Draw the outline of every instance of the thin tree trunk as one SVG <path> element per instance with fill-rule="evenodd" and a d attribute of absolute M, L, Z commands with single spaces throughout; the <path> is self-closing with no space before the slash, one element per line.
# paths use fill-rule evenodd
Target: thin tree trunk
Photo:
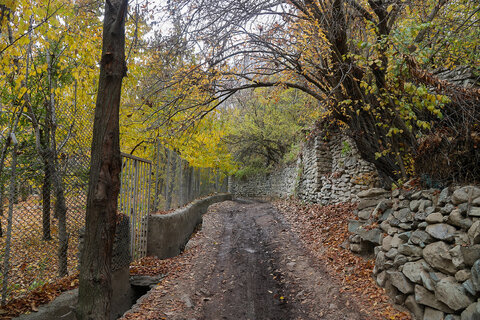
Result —
<path fill-rule="evenodd" d="M 10 263 L 11 241 L 12 235 L 13 213 L 13 207 L 15 195 L 16 185 L 16 171 L 17 149 L 17 142 L 14 134 L 12 137 L 14 146 L 12 150 L 11 174 L 8 212 L 7 225 L 7 230 L 5 247 L 5 251 L 3 260 L 2 299 L 2 305 L 5 305 L 8 295 L 8 287 Z"/>
<path fill-rule="evenodd" d="M 3 176 L 3 170 L 5 166 L 5 161 L 11 142 L 11 137 L 17 128 L 18 122 L 22 113 L 23 108 L 19 108 L 18 113 L 14 112 L 13 116 L 11 121 L 12 125 L 7 136 L 6 135 L 5 144 L 2 150 L 2 154 L 0 157 L 0 177 Z M 8 40 L 10 44 L 13 44 L 13 36 L 12 29 L 10 26 L 10 9 L 6 8 L 2 8 L 2 20 L 5 16 L 7 20 L 7 26 Z M 3 181 L 0 181 L 0 217 L 3 217 L 3 203 L 5 192 L 5 185 Z M 4 236 L 3 235 L 1 220 L 0 218 L 0 237 Z M 19 67 L 18 66 L 18 62 L 14 63 Z M 30 26 L 32 24 L 30 19 Z M 28 72 L 28 66 L 27 68 L 27 74 Z"/>
<path fill-rule="evenodd" d="M 112 251 L 116 225 L 117 204 L 120 184 L 121 158 L 119 140 L 119 110 L 123 78 L 126 74 L 125 51 L 125 18 L 127 10 L 128 0 L 106 0 L 104 20 L 102 57 L 100 65 L 100 72 L 91 150 L 90 179 L 87 198 L 86 223 L 83 249 L 81 254 L 79 284 L 79 294 L 77 310 L 77 320 L 107 320 L 110 316 L 111 297 L 112 293 L 111 280 L 111 271 Z"/>
<path fill-rule="evenodd" d="M 2 177 L 5 164 L 6 157 L 8 152 L 8 148 L 10 147 L 11 143 L 11 134 L 16 131 L 17 126 L 22 112 L 21 107 L 17 114 L 14 114 L 12 119 L 13 123 L 5 140 L 5 144 L 4 144 L 0 158 L 0 177 Z M 4 206 L 3 201 L 4 203 L 5 183 L 0 180 L 0 217 L 4 216 Z M 2 227 L 0 218 L 0 237 L 4 236 L 3 235 Z"/>
<path fill-rule="evenodd" d="M 51 153 L 54 157 L 52 174 L 55 193 L 56 198 L 54 211 L 58 218 L 58 233 L 59 239 L 58 254 L 59 260 L 58 273 L 59 277 L 65 277 L 68 273 L 68 239 L 66 215 L 67 210 L 65 202 L 63 184 L 61 181 L 60 173 L 55 169 L 59 167 L 56 160 L 56 153 L 55 151 Z"/>
<path fill-rule="evenodd" d="M 55 216 L 58 220 L 58 235 L 59 239 L 58 252 L 59 265 L 58 266 L 58 273 L 59 277 L 65 277 L 68 273 L 68 268 L 67 264 L 68 258 L 68 236 L 66 226 L 66 214 L 67 210 L 65 200 L 64 191 L 61 174 L 58 168 L 56 137 L 56 127 L 57 125 L 55 107 L 55 99 L 54 95 L 55 85 L 53 79 L 53 67 L 52 55 L 47 51 L 48 74 L 48 78 L 50 94 L 48 103 L 47 104 L 47 126 L 50 130 L 50 137 L 51 147 L 46 149 L 44 161 L 48 161 L 50 165 L 50 172 L 55 191 Z"/>
<path fill-rule="evenodd" d="M 7 151 L 8 153 L 8 148 L 10 145 L 10 137 L 7 137 L 5 143 L 3 150 L 2 148 L 2 153 L 0 157 L 0 177 L 3 177 L 4 165 L 6 157 Z M 4 216 L 4 203 L 3 205 L 4 200 L 5 184 L 3 183 L 5 182 L 0 180 L 0 217 Z M 1 223 L 1 219 L 0 220 L 0 237 L 3 237 L 3 232 Z"/>
<path fill-rule="evenodd" d="M 44 168 L 44 173 L 42 189 L 42 226 L 43 240 L 47 241 L 52 239 L 51 234 L 51 223 L 50 219 L 51 207 L 51 192 L 52 188 L 51 183 L 51 167 L 50 161 L 46 157 L 42 157 Z M 45 133 L 43 135 L 43 145 L 45 149 L 50 148 L 50 131 L 46 125 Z"/>
<path fill-rule="evenodd" d="M 22 114 L 22 107 L 20 107 L 17 115 L 15 111 L 12 120 L 12 125 L 6 138 L 5 144 L 0 157 L 0 178 L 3 174 L 3 171 L 5 163 L 6 156 L 11 142 L 11 136 L 16 130 L 20 117 Z M 4 7 L 2 10 L 2 20 L 6 15 L 7 23 L 7 30 L 9 43 L 13 44 L 14 41 L 11 27 L 9 23 L 10 21 L 10 9 Z M 2 217 L 4 213 L 4 204 L 3 206 L 4 198 L 5 186 L 3 181 L 0 181 L 0 217 Z M 0 238 L 3 234 L 0 218 Z M 31 30 L 32 21 L 30 18 L 30 25 L 29 30 Z M 27 55 L 27 66 L 28 64 L 28 53 Z M 28 74 L 28 65 L 27 67 L 27 76 Z M 18 66 L 18 62 L 14 63 Z M 28 50 L 30 52 L 30 45 Z"/>

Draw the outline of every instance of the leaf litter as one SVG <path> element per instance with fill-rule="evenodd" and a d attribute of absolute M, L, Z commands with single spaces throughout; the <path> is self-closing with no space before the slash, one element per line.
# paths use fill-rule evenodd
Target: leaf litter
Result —
<path fill-rule="evenodd" d="M 338 279 L 342 284 L 341 291 L 352 295 L 359 305 L 363 306 L 362 311 L 371 316 L 371 319 L 412 320 L 410 314 L 396 309 L 384 289 L 376 285 L 372 275 L 375 260 L 361 257 L 356 255 L 345 247 L 349 236 L 347 220 L 354 218 L 353 211 L 357 204 L 347 203 L 325 206 L 317 204 L 306 204 L 296 200 L 288 200 L 279 200 L 272 202 L 285 217 L 294 231 L 298 233 L 305 246 L 313 255 L 327 266 L 326 270 L 332 276 Z"/>

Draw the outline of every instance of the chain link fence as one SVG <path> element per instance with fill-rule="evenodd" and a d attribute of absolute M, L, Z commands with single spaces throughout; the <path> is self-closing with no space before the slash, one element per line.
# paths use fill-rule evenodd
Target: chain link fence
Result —
<path fill-rule="evenodd" d="M 76 272 L 78 263 L 78 246 L 80 230 L 84 225 L 87 188 L 89 171 L 91 136 L 88 126 L 79 125 L 92 123 L 93 115 L 86 111 L 82 112 L 74 108 L 69 109 L 65 107 L 58 115 L 56 127 L 54 132 L 44 124 L 36 135 L 26 123 L 19 125 L 11 136 L 3 136 L 0 144 L 2 153 L 0 176 L 0 215 L 1 226 L 0 251 L 0 286 L 2 293 L 2 305 L 56 279 Z"/>
<path fill-rule="evenodd" d="M 87 124 L 93 123 L 93 114 L 76 110 L 72 113 L 65 112 L 57 117 L 59 122 L 54 141 L 46 137 L 49 132 L 42 132 L 42 148 L 40 153 L 35 144 L 35 137 L 31 130 L 16 130 L 17 145 L 10 142 L 6 148 L 6 138 L 0 141 L 4 151 L 3 165 L 0 169 L 0 288 L 2 292 L 2 305 L 59 278 L 77 272 L 79 259 L 79 242 L 84 225 L 90 161 L 91 129 Z M 129 216 L 131 255 L 134 261 L 146 255 L 146 233 L 149 213 L 169 210 L 186 204 L 194 199 L 216 192 L 227 192 L 227 176 L 212 169 L 192 167 L 175 152 L 157 142 L 151 146 L 155 151 L 154 159 L 148 160 L 125 154 L 122 157 L 121 192 L 119 198 L 119 212 Z"/>

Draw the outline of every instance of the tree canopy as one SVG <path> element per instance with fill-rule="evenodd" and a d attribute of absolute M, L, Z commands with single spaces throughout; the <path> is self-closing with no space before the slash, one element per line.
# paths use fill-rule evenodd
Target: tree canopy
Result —
<path fill-rule="evenodd" d="M 128 70 L 120 112 L 122 151 L 148 157 L 154 154 L 152 141 L 158 140 L 178 151 L 193 164 L 231 172 L 263 153 L 272 153 L 259 162 L 267 166 L 281 159 L 291 146 L 305 138 L 299 131 L 311 129 L 312 122 L 328 131 L 330 126 L 346 127 L 365 159 L 375 164 L 388 182 L 418 174 L 426 173 L 446 179 L 478 178 L 478 171 L 461 160 L 463 153 L 477 159 L 478 114 L 479 36 L 479 5 L 472 1 L 347 0 L 240 1 L 180 0 L 151 4 L 144 2 L 132 4 L 126 22 L 126 55 Z M 102 6 L 90 1 L 17 1 L 3 1 L 0 10 L 1 29 L 0 62 L 2 66 L 0 93 L 3 127 L 22 127 L 20 139 L 37 150 L 36 141 L 49 145 L 45 137 L 54 135 L 57 154 L 67 154 L 88 149 L 90 142 L 89 132 L 96 92 Z M 457 158 L 455 171 L 433 172 L 427 155 L 431 149 L 440 146 L 444 153 Z M 259 143 L 260 131 L 245 129 L 263 117 L 263 142 Z M 461 71 L 470 70 L 470 84 L 462 83 Z M 303 100 L 285 108 L 293 95 Z M 436 160 L 444 166 L 448 159 L 444 157 Z M 294 117 L 311 119 L 308 123 Z M 249 142 L 240 148 L 240 140 Z M 281 131 L 287 139 L 280 141 Z M 272 138 L 273 144 L 263 143 Z"/>
<path fill-rule="evenodd" d="M 304 92 L 317 100 L 325 127 L 340 124 L 346 126 L 365 159 L 370 160 L 389 181 L 414 175 L 415 171 L 414 161 L 422 138 L 430 134 L 434 128 L 445 126 L 471 130 L 474 123 L 478 122 L 478 111 L 473 107 L 479 100 L 478 90 L 462 88 L 435 75 L 434 70 L 441 68 L 452 70 L 465 66 L 478 71 L 478 37 L 479 11 L 478 4 L 468 1 L 339 0 L 271 1 L 198 1 L 182 0 L 168 3 L 163 10 L 169 12 L 176 29 L 181 31 L 181 41 L 171 41 L 177 47 L 172 51 L 195 52 L 195 59 L 177 69 L 167 81 L 155 83 L 151 92 L 170 91 L 171 95 L 164 95 L 157 105 L 164 117 L 171 120 L 181 111 L 189 115 L 181 120 L 184 125 L 199 118 L 219 105 L 227 103 L 240 90 L 270 87 L 292 88 Z"/>

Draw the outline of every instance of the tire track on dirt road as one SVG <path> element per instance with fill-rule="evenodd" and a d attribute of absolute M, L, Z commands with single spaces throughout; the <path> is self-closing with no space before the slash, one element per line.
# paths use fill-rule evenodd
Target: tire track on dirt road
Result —
<path fill-rule="evenodd" d="M 350 297 L 340 292 L 340 284 L 328 275 L 323 265 L 312 257 L 302 245 L 296 234 L 292 232 L 281 214 L 269 203 L 250 200 L 234 200 L 213 205 L 204 217 L 202 229 L 187 245 L 186 250 L 197 250 L 188 262 L 190 267 L 172 277 L 167 276 L 136 308 L 136 314 L 142 314 L 143 309 L 148 315 L 143 319 L 248 320 L 288 320 L 292 319 L 315 320 L 319 319 L 338 320 L 359 320 L 368 319 Z"/>

